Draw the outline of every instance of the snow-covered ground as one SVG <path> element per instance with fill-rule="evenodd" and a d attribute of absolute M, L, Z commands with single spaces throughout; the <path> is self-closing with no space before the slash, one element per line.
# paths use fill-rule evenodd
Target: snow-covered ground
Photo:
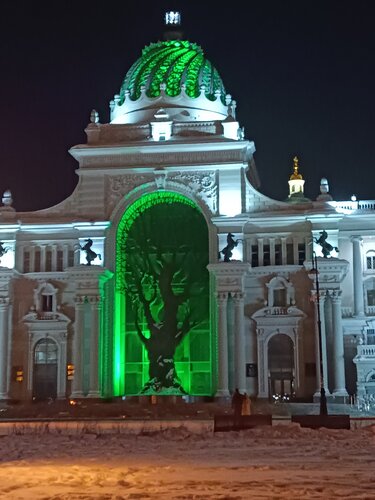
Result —
<path fill-rule="evenodd" d="M 78 433 L 47 433 L 41 430 L 31 433 L 0 436 L 0 498 L 5 500 L 26 499 L 82 500 L 87 499 L 109 500 L 134 499 L 166 500 L 175 499 L 325 499 L 375 499 L 375 425 L 353 430 L 301 429 L 298 424 L 288 424 L 237 432 L 217 433 L 208 432 L 201 434 L 190 431 L 183 427 L 139 434 L 114 434 L 97 432 L 93 426 L 89 431 Z"/>

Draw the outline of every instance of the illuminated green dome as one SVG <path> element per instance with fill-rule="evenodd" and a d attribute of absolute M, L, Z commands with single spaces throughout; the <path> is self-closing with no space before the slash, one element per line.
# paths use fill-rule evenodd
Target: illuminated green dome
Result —
<path fill-rule="evenodd" d="M 160 87 L 162 83 L 165 87 L 165 95 L 175 97 L 181 93 L 181 86 L 184 85 L 187 96 L 195 99 L 200 95 L 203 85 L 205 97 L 211 100 L 216 100 L 215 92 L 220 95 L 220 99 L 224 104 L 226 93 L 221 79 L 217 71 L 206 58 L 201 47 L 188 41 L 174 40 L 167 40 L 154 43 L 143 49 L 142 56 L 135 62 L 126 75 L 120 90 L 119 106 L 123 103 L 127 93 L 132 100 L 137 100 L 141 95 L 142 88 L 146 90 L 146 95 L 151 98 L 157 97 L 161 94 Z"/>

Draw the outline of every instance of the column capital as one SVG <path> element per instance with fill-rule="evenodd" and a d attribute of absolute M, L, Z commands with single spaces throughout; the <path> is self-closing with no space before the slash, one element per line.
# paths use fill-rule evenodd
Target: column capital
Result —
<path fill-rule="evenodd" d="M 355 242 L 361 243 L 363 240 L 363 238 L 359 235 L 353 235 L 350 237 L 350 241 L 354 243 Z"/>
<path fill-rule="evenodd" d="M 231 295 L 235 303 L 239 303 L 244 301 L 245 294 L 241 292 L 234 292 L 236 293 L 232 293 Z"/>
<path fill-rule="evenodd" d="M 223 303 L 223 304 L 227 302 L 229 294 L 228 292 L 218 292 L 217 291 L 216 296 L 218 303 Z"/>
<path fill-rule="evenodd" d="M 330 298 L 333 303 L 340 303 L 342 299 L 342 291 L 337 289 L 333 290 L 328 290 L 328 294 Z"/>
<path fill-rule="evenodd" d="M 83 306 L 86 301 L 86 296 L 84 295 L 77 294 L 74 298 L 75 307 L 77 308 L 79 307 L 83 307 Z"/>
<path fill-rule="evenodd" d="M 245 277 L 251 268 L 250 264 L 239 262 L 223 262 L 216 264 L 210 264 L 206 267 L 210 273 L 215 276 L 216 282 L 216 288 L 217 292 L 226 292 L 235 293 L 244 291 L 245 283 Z"/>
<path fill-rule="evenodd" d="M 0 309 L 7 309 L 9 305 L 10 299 L 9 301 L 9 297 L 0 297 Z"/>

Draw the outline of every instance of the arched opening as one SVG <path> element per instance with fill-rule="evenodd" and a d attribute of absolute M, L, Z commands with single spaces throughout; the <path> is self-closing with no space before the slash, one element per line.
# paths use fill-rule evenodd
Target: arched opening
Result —
<path fill-rule="evenodd" d="M 35 346 L 34 353 L 33 380 L 33 400 L 40 400 L 55 399 L 57 394 L 57 344 L 49 338 L 39 340 Z"/>
<path fill-rule="evenodd" d="M 213 348 L 209 317 L 208 232 L 207 224 L 199 208 L 189 199 L 179 194 L 165 191 L 159 191 L 140 197 L 125 213 L 118 227 L 116 245 L 116 278 L 114 330 L 114 367 L 113 386 L 115 395 L 172 394 L 212 395 L 214 391 L 213 384 Z"/>
<path fill-rule="evenodd" d="M 294 395 L 294 349 L 293 342 L 289 336 L 284 334 L 277 334 L 272 337 L 268 344 L 268 359 L 269 381 L 269 395 L 275 399 L 290 400 Z"/>

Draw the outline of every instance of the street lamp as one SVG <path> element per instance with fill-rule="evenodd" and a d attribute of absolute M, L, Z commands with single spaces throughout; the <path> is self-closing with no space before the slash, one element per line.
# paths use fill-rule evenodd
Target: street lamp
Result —
<path fill-rule="evenodd" d="M 319 274 L 317 262 L 317 256 L 315 251 L 313 251 L 312 256 L 312 272 L 315 276 L 316 297 L 317 315 L 318 336 L 319 342 L 319 352 L 320 374 L 320 415 L 328 415 L 326 395 L 324 386 L 323 371 L 323 364 L 322 341 L 321 322 L 320 299 L 319 278 Z"/>

